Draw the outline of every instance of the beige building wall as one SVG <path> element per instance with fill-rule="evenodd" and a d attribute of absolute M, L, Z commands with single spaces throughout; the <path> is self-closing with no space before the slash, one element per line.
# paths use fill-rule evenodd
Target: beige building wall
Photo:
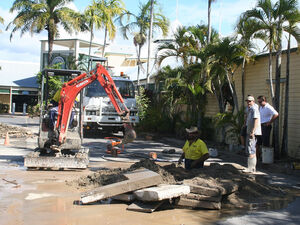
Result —
<path fill-rule="evenodd" d="M 300 105 L 298 101 L 300 98 L 300 54 L 295 51 L 291 53 L 290 66 L 290 90 L 289 101 L 288 142 L 288 152 L 290 157 L 300 158 L 300 134 L 299 130 L 300 126 L 300 120 L 299 115 L 300 109 Z M 271 105 L 272 103 L 270 91 L 270 86 L 268 80 L 268 55 L 264 55 L 257 58 L 257 60 L 246 65 L 245 84 L 245 97 L 249 94 L 253 94 L 256 98 L 260 95 L 265 95 L 267 98 L 267 100 Z M 284 113 L 285 79 L 282 79 L 281 86 L 281 92 L 279 116 L 280 124 L 280 136 L 282 138 L 283 125 Z M 238 69 L 235 74 L 234 79 L 239 101 L 240 106 L 242 106 L 241 97 L 242 99 L 241 84 L 241 69 Z M 281 78 L 286 78 L 286 53 L 282 53 L 282 59 Z M 275 67 L 276 59 L 274 55 L 272 63 L 273 65 L 272 72 L 274 80 L 275 78 Z M 274 85 L 274 92 L 275 90 L 275 82 Z M 281 143 L 281 138 L 280 139 L 280 145 Z"/>
<path fill-rule="evenodd" d="M 120 67 L 125 60 L 126 59 L 126 55 L 124 54 L 106 54 L 105 57 L 107 58 L 108 62 L 108 66 L 115 67 Z"/>

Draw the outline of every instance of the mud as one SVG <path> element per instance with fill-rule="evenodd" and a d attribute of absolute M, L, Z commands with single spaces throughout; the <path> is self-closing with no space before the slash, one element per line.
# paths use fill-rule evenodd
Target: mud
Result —
<path fill-rule="evenodd" d="M 123 175 L 124 171 L 120 169 L 103 169 L 105 170 L 100 170 L 87 176 L 80 177 L 79 179 L 72 181 L 66 181 L 67 184 L 73 186 L 80 188 L 89 188 L 102 186 L 123 181 L 128 179 Z"/>
<path fill-rule="evenodd" d="M 31 137 L 35 135 L 29 130 L 25 129 L 21 127 L 16 126 L 12 126 L 0 123 L 0 137 L 1 137 L 5 138 L 7 133 L 8 133 L 9 137 L 19 138 L 22 137 Z"/>
<path fill-rule="evenodd" d="M 160 174 L 164 182 L 170 184 L 181 183 L 184 181 L 188 181 L 195 184 L 212 188 L 217 188 L 226 193 L 226 188 L 234 186 L 239 187 L 232 193 L 227 191 L 228 194 L 223 195 L 222 204 L 222 209 L 253 209 L 264 208 L 271 209 L 274 204 L 274 198 L 280 206 L 280 202 L 285 203 L 288 201 L 292 200 L 292 195 L 278 187 L 274 186 L 268 184 L 267 179 L 263 176 L 245 174 L 240 170 L 229 164 L 221 165 L 217 163 L 214 163 L 201 169 L 197 169 L 189 171 L 185 170 L 183 167 L 179 167 L 174 164 L 163 166 L 156 164 L 155 161 L 148 159 L 144 159 L 132 165 L 127 169 L 110 169 L 100 170 L 92 174 L 67 183 L 78 188 L 90 189 L 90 188 L 109 184 L 125 180 L 126 178 L 122 175 L 129 171 L 133 171 L 142 167 L 146 168 Z"/>

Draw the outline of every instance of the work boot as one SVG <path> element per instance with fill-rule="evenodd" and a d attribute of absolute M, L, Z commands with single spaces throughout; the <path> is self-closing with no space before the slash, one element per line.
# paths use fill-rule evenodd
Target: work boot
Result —
<path fill-rule="evenodd" d="M 248 157 L 247 166 L 247 171 L 251 173 L 256 172 L 256 169 L 257 159 L 255 155 L 251 157 L 250 156 Z"/>

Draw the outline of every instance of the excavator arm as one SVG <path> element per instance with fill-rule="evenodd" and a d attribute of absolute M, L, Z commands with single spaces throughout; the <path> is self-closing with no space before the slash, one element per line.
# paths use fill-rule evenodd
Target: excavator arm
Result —
<path fill-rule="evenodd" d="M 119 92 L 113 80 L 105 68 L 101 64 L 97 64 L 95 69 L 88 73 L 84 73 L 78 76 L 67 83 L 64 84 L 61 91 L 61 96 L 58 108 L 58 116 L 56 125 L 57 137 L 58 146 L 65 142 L 67 137 L 67 130 L 73 105 L 77 95 L 83 88 L 89 85 L 94 81 L 97 80 L 104 89 L 114 107 L 121 118 L 125 129 L 124 140 L 123 142 L 126 143 L 133 141 L 136 137 L 135 132 L 130 124 L 129 116 L 130 112 L 126 106 L 124 102 L 123 98 Z"/>

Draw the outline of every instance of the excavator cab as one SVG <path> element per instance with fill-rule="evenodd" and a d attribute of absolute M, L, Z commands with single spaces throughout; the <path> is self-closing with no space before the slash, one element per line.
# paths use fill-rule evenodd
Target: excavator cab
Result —
<path fill-rule="evenodd" d="M 42 72 L 41 102 L 40 111 L 40 125 L 39 130 L 38 145 L 40 149 L 44 149 L 51 148 L 51 146 L 58 145 L 57 140 L 58 134 L 56 129 L 55 129 L 57 121 L 58 110 L 58 106 L 51 104 L 51 99 L 49 99 L 49 81 L 50 77 L 58 77 L 64 82 L 71 80 L 81 74 L 81 71 L 75 70 L 49 69 L 44 69 Z M 65 142 L 60 145 L 60 150 L 68 150 L 70 149 L 74 150 L 78 150 L 81 148 L 82 138 L 82 130 L 80 124 L 82 123 L 81 119 L 83 110 L 82 109 L 82 105 L 80 99 L 82 99 L 79 93 L 79 100 L 73 105 L 69 120 L 68 128 L 68 136 Z"/>
<path fill-rule="evenodd" d="M 57 111 L 58 106 L 50 104 L 51 100 L 49 96 L 49 83 L 50 77 L 59 77 L 64 82 L 79 76 L 83 72 L 76 70 L 50 69 L 44 69 L 42 72 L 41 99 L 39 124 L 38 147 L 35 151 L 28 154 L 24 159 L 24 166 L 30 169 L 44 168 L 75 169 L 83 169 L 87 168 L 89 162 L 88 155 L 88 149 L 82 148 L 82 121 L 81 121 L 83 109 L 82 108 L 81 96 L 82 92 L 79 93 L 79 101 L 72 107 L 72 111 L 70 116 L 71 120 L 69 123 L 68 131 L 68 135 L 65 142 L 60 145 L 58 150 L 52 147 L 54 146 L 58 146 L 57 139 L 58 141 L 58 132 L 56 128 L 57 118 L 57 113 L 52 113 Z M 56 117 L 51 118 L 51 113 Z"/>

